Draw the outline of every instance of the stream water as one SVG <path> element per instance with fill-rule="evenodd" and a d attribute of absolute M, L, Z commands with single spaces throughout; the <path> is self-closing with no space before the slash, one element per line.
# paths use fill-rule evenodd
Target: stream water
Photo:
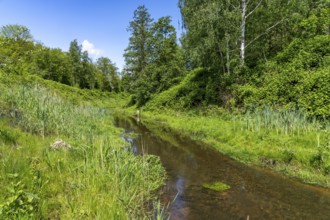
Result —
<path fill-rule="evenodd" d="M 249 167 L 225 156 L 210 148 L 174 134 L 164 134 L 177 142 L 174 144 L 163 140 L 141 124 L 131 119 L 122 119 L 116 118 L 116 125 L 124 129 L 124 133 L 137 133 L 136 138 L 125 138 L 131 145 L 131 150 L 136 154 L 149 154 L 158 155 L 167 173 L 167 179 L 162 194 L 161 201 L 164 206 L 169 205 L 168 209 L 171 219 L 213 219 L 252 219 L 319 219 L 330 220 L 330 193 L 329 189 L 303 184 L 263 168 Z M 224 192 L 217 192 L 201 187 L 205 183 L 210 183 L 218 181 L 228 184 L 231 188 Z"/>

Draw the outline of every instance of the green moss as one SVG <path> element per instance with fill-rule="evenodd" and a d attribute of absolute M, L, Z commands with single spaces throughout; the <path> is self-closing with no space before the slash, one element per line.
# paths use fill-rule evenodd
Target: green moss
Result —
<path fill-rule="evenodd" d="M 230 186 L 224 183 L 220 182 L 216 181 L 218 182 L 208 183 L 206 183 L 202 185 L 205 188 L 220 192 L 226 191 L 226 190 L 230 189 Z"/>

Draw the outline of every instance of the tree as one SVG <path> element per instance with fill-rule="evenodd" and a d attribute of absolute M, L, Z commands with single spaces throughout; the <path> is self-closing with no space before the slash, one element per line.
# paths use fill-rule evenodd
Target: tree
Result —
<path fill-rule="evenodd" d="M 131 22 L 128 30 L 132 33 L 129 41 L 129 45 L 124 54 L 126 63 L 126 66 L 123 71 L 124 74 L 122 78 L 122 87 L 126 91 L 134 93 L 131 103 L 140 106 L 144 105 L 153 95 L 153 94 L 161 92 L 178 82 L 184 71 L 184 59 L 183 54 L 177 43 L 176 32 L 175 28 L 171 24 L 171 17 L 160 17 L 156 22 L 153 22 L 145 6 L 139 6 L 137 10 L 134 13 L 134 20 Z"/>
<path fill-rule="evenodd" d="M 180 6 L 186 32 L 183 39 L 183 46 L 189 57 L 195 66 L 210 67 L 215 70 L 221 70 L 221 73 L 227 72 L 229 76 L 235 69 L 241 70 L 240 66 L 252 67 L 256 65 L 256 61 L 262 59 L 266 59 L 273 56 L 285 46 L 289 44 L 293 36 L 294 26 L 306 16 L 305 9 L 308 0 L 299 1 L 295 0 L 284 1 L 280 0 L 222 0 L 224 1 L 212 0 L 206 1 L 184 0 L 180 0 Z"/>
<path fill-rule="evenodd" d="M 72 84 L 72 78 L 71 80 L 72 75 L 70 73 L 70 64 L 68 60 L 68 55 L 65 53 L 60 49 L 52 49 L 38 45 L 40 46 L 36 45 L 39 47 L 38 50 L 35 50 L 34 55 L 34 61 L 38 69 L 38 73 L 45 79 L 51 80 L 63 83 L 68 85 Z"/>
<path fill-rule="evenodd" d="M 85 51 L 82 53 L 81 60 L 81 67 L 79 75 L 78 74 L 79 87 L 82 88 L 94 89 L 96 81 L 95 78 L 95 71 L 94 66 L 91 59 L 90 59 L 87 51 Z"/>
<path fill-rule="evenodd" d="M 79 76 L 81 71 L 81 67 L 82 51 L 81 45 L 79 45 L 76 39 L 70 43 L 69 52 L 69 57 L 71 65 L 71 69 L 73 78 L 73 84 L 71 85 L 78 85 L 80 84 L 79 80 Z"/>
<path fill-rule="evenodd" d="M 125 51 L 124 55 L 126 63 L 126 67 L 125 68 L 128 74 L 136 77 L 142 74 L 148 62 L 149 56 L 148 58 L 149 47 L 148 42 L 150 38 L 150 29 L 152 20 L 148 11 L 146 7 L 143 5 L 137 8 L 134 12 L 134 20 L 130 22 L 130 24 L 127 30 L 131 32 L 131 36 L 129 39 L 129 44 Z"/>
<path fill-rule="evenodd" d="M 25 26 L 16 24 L 14 25 L 6 25 L 1 27 L 0 34 L 1 37 L 7 38 L 11 39 L 15 41 L 21 41 L 19 40 L 26 41 L 31 41 L 33 40 L 33 36 L 31 35 L 30 30 Z"/>
<path fill-rule="evenodd" d="M 6 69 L 6 72 L 11 72 L 17 74 L 23 74 L 27 69 L 31 68 L 33 62 L 33 58 L 32 54 L 36 47 L 33 41 L 28 39 L 32 39 L 32 36 L 28 38 L 27 35 L 28 31 L 23 32 L 22 30 L 29 30 L 25 27 L 16 25 L 5 25 L 0 30 L 0 68 Z"/>
<path fill-rule="evenodd" d="M 150 62 L 166 63 L 169 60 L 173 59 L 173 55 L 174 56 L 177 49 L 176 36 L 176 31 L 174 27 L 169 23 L 171 23 L 171 19 L 168 15 L 167 17 L 163 17 L 159 18 L 157 22 L 153 23 L 152 28 L 151 26 L 150 31 L 151 37 L 149 41 L 150 49 Z"/>
<path fill-rule="evenodd" d="M 148 43 L 150 46 L 150 59 L 149 64 L 146 69 L 146 74 L 150 81 L 151 85 L 153 85 L 153 89 L 150 93 L 158 93 L 164 91 L 177 82 L 178 77 L 182 76 L 184 67 L 184 60 L 181 52 L 182 52 L 177 44 L 176 32 L 175 28 L 171 24 L 171 19 L 169 16 L 158 18 L 158 20 L 152 26 L 150 30 L 151 36 L 150 43 Z"/>
<path fill-rule="evenodd" d="M 119 84 L 118 69 L 112 61 L 108 58 L 104 57 L 101 57 L 97 60 L 96 65 L 97 69 L 102 73 L 103 83 L 103 88 L 101 89 L 105 90 L 118 92 L 119 90 Z"/>

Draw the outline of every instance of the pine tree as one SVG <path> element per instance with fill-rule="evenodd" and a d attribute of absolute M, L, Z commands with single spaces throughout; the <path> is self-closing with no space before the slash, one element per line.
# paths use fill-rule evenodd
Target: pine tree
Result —
<path fill-rule="evenodd" d="M 153 20 L 152 20 L 148 11 L 146 7 L 143 5 L 137 8 L 134 12 L 134 20 L 130 22 L 128 29 L 131 33 L 131 37 L 129 39 L 129 44 L 125 51 L 124 58 L 125 56 L 126 65 L 125 69 L 128 74 L 134 77 L 139 77 L 137 76 L 142 75 L 144 70 L 148 63 L 149 58 L 148 53 L 150 49 L 148 43 L 151 36 L 150 33 L 150 28 Z"/>

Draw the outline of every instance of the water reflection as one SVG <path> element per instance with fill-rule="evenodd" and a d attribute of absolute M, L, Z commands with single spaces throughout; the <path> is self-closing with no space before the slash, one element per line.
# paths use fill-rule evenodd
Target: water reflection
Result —
<path fill-rule="evenodd" d="M 130 149 L 135 154 L 152 154 L 160 156 L 162 163 L 166 169 L 168 177 L 163 194 L 162 201 L 165 206 L 169 203 L 170 219 L 285 219 L 330 219 L 330 190 L 302 184 L 263 169 L 247 167 L 224 156 L 204 146 L 199 145 L 191 141 L 172 134 L 161 134 L 173 143 L 162 140 L 143 126 L 137 124 L 133 121 L 118 119 L 116 123 L 120 127 L 124 128 L 126 133 L 136 133 L 135 138 L 123 135 L 130 144 Z M 232 186 L 229 190 L 221 193 L 208 190 L 202 187 L 202 183 L 209 183 L 215 181 L 220 181 Z"/>

